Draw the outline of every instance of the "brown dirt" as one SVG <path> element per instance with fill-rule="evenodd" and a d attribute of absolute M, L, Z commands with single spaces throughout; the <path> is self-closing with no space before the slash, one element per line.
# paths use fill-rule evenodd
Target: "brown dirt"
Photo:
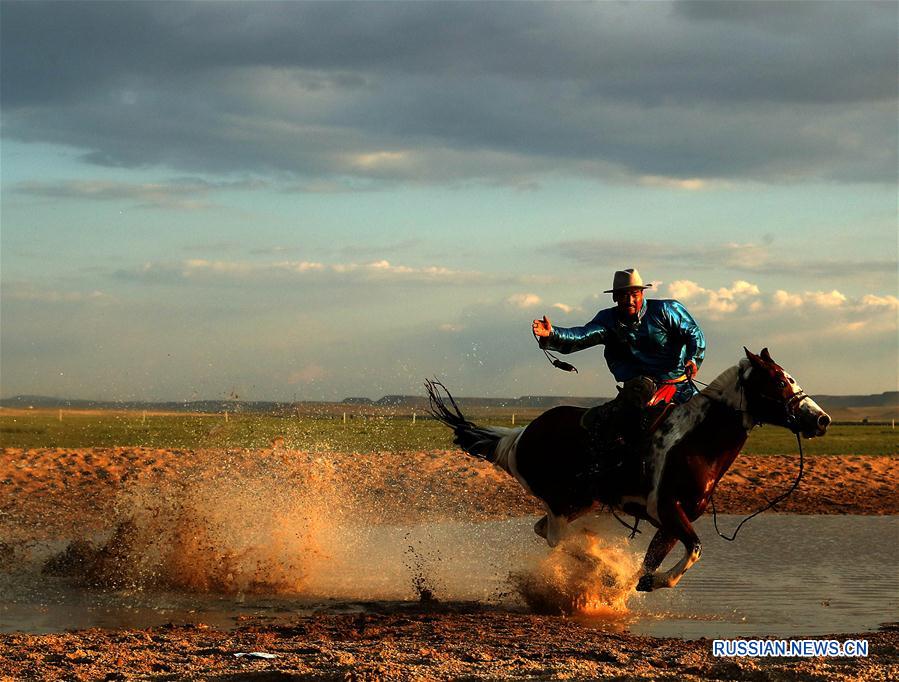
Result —
<path fill-rule="evenodd" d="M 574 620 L 453 607 L 436 606 L 399 613 L 311 616 L 281 625 L 250 622 L 231 632 L 197 625 L 114 632 L 93 630 L 41 636 L 0 634 L 0 679 L 88 680 L 158 679 L 266 680 L 579 679 L 656 680 L 886 680 L 899 678 L 899 630 L 864 634 L 870 645 L 868 658 L 713 658 L 710 640 L 688 641 L 605 632 Z M 234 653 L 256 651 L 277 654 L 275 660 L 250 660 L 234 657 Z M 822 638 L 846 641 L 845 635 Z"/>
<path fill-rule="evenodd" d="M 322 614 L 279 624 L 257 619 L 230 632 L 197 625 L 114 631 L 93 630 L 46 635 L 0 634 L 0 679 L 422 679 L 598 678 L 695 680 L 726 679 L 899 680 L 899 631 L 860 634 L 871 643 L 871 655 L 865 659 L 715 659 L 709 642 L 651 638 L 603 631 L 573 619 L 496 611 L 485 605 L 401 605 L 360 615 Z M 129 532 L 122 522 L 126 502 L 140 499 L 142 514 L 160 514 L 161 523 L 190 517 L 179 513 L 205 496 L 207 517 L 224 499 L 232 506 L 263 504 L 292 522 L 296 506 L 335 516 L 350 513 L 357 522 L 410 524 L 437 519 L 479 520 L 539 513 L 539 508 L 506 474 L 454 451 L 350 454 L 297 452 L 278 449 L 255 451 L 128 448 L 4 450 L 0 456 L 0 551 L 34 539 L 83 538 L 96 531 Z M 808 460 L 803 484 L 779 511 L 826 514 L 899 514 L 899 458 L 819 455 Z M 797 462 L 794 456 L 740 456 L 716 493 L 719 512 L 749 513 L 792 482 Z M 213 566 L 200 566 L 194 574 L 180 567 L 171 572 L 185 578 L 184 589 L 213 590 L 235 587 L 233 571 L 218 577 Z M 204 539 L 193 526 L 169 529 L 180 549 L 164 560 L 202 556 Z M 275 661 L 236 659 L 233 652 L 260 650 L 279 654 Z M 115 556 L 106 556 L 106 571 L 120 578 Z M 314 536 L 318 518 L 305 518 Z M 279 563 L 279 555 L 264 558 Z"/>
<path fill-rule="evenodd" d="M 311 453 L 283 450 L 184 450 L 128 447 L 76 449 L 4 449 L 0 458 L 0 538 L 21 539 L 38 531 L 45 537 L 70 537 L 74 529 L 101 528 L 113 515 L 122 491 L 139 485 L 150 489 L 187 481 L 211 481 L 217 477 L 269 472 L 283 482 L 303 483 L 311 471 L 326 471 L 344 490 L 344 504 L 352 505 L 355 514 L 373 522 L 409 523 L 450 518 L 477 520 L 541 513 L 540 506 L 503 472 L 455 451 L 348 453 Z M 777 509 L 786 512 L 816 514 L 899 514 L 899 458 L 854 455 L 808 457 L 804 477 L 799 489 Z M 798 467 L 795 456 L 739 456 L 715 492 L 718 512 L 748 514 L 791 485 Z"/>

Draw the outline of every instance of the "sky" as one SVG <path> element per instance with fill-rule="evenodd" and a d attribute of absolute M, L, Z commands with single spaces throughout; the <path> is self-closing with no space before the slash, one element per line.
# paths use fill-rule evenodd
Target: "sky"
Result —
<path fill-rule="evenodd" d="M 1 2 L 0 7 L 0 396 L 27 394 L 105 400 L 330 400 L 423 392 L 423 379 L 436 376 L 460 396 L 613 396 L 614 384 L 598 347 L 569 356 L 578 375 L 550 367 L 531 335 L 531 320 L 546 314 L 557 327 L 580 326 L 613 302 L 607 293 L 615 270 L 635 266 L 653 286 L 648 296 L 681 300 L 704 330 L 709 348 L 698 378 L 709 381 L 740 358 L 744 348 L 769 351 L 810 393 L 863 394 L 897 390 L 897 31 L 899 4 L 892 2 L 655 2 L 647 3 L 261 2 Z"/>

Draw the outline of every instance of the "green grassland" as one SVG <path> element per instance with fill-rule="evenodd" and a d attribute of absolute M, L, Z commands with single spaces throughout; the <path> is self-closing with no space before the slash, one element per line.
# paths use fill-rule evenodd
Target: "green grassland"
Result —
<path fill-rule="evenodd" d="M 453 447 L 448 429 L 438 422 L 418 414 L 414 422 L 410 414 L 389 414 L 360 411 L 343 413 L 305 414 L 282 416 L 263 414 L 219 414 L 142 414 L 138 412 L 86 412 L 64 411 L 61 417 L 57 410 L 2 410 L 0 414 L 0 446 L 16 448 L 61 447 L 73 448 L 129 446 L 194 449 L 209 448 L 271 448 L 277 437 L 283 439 L 283 447 L 300 450 L 358 452 L 448 449 Z M 898 456 L 899 432 L 886 425 L 833 424 L 824 438 L 803 441 L 805 451 L 812 455 L 856 454 Z M 750 454 L 784 454 L 797 452 L 796 437 L 784 429 L 768 426 L 754 430 L 743 452 Z M 465 415 L 480 424 L 512 426 L 512 414 L 508 411 L 486 410 Z M 540 411 L 516 414 L 516 425 L 523 425 Z"/>

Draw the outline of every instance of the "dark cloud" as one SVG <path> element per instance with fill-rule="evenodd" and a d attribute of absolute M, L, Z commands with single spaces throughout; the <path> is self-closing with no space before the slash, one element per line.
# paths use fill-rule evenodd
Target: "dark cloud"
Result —
<path fill-rule="evenodd" d="M 893 3 L 441 3 L 21 3 L 2 5 L 2 96 L 4 135 L 18 140 L 52 142 L 80 147 L 91 164 L 130 167 L 161 165 L 189 171 L 279 173 L 326 183 L 298 182 L 299 191 L 366 187 L 334 180 L 447 182 L 467 179 L 531 185 L 536 174 L 555 171 L 622 179 L 644 176 L 891 181 L 896 179 L 897 4 Z"/>

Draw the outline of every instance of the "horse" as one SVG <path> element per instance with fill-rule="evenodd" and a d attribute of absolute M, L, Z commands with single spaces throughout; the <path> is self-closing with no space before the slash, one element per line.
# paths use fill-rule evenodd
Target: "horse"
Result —
<path fill-rule="evenodd" d="M 675 587 L 686 571 L 700 559 L 702 548 L 692 523 L 705 512 L 716 486 L 736 458 L 755 425 L 768 424 L 783 427 L 805 438 L 824 436 L 832 419 L 803 391 L 794 378 L 772 359 L 766 347 L 757 356 L 744 347 L 745 356 L 685 403 L 670 410 L 650 437 L 647 477 L 623 481 L 614 498 L 598 492 L 595 479 L 589 475 L 593 463 L 586 430 L 580 425 L 585 408 L 560 405 L 544 412 L 525 427 L 514 428 L 479 426 L 465 419 L 448 390 L 437 381 L 426 381 L 432 415 L 454 431 L 454 442 L 469 455 L 490 462 L 513 477 L 529 493 L 542 502 L 547 514 L 536 523 L 534 529 L 552 548 L 558 544 L 572 520 L 606 506 L 650 523 L 656 530 L 645 555 L 637 589 L 644 592 Z M 657 570 L 679 540 L 686 550 L 682 559 L 667 572 Z M 454 409 L 450 410 L 439 390 L 443 390 Z"/>

